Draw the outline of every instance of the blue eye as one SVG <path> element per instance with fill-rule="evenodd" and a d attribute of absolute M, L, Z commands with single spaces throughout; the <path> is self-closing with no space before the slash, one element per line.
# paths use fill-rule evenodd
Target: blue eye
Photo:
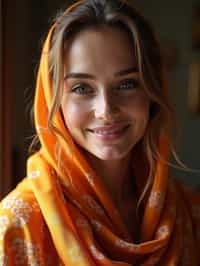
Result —
<path fill-rule="evenodd" d="M 125 80 L 121 82 L 119 88 L 122 90 L 134 90 L 139 88 L 139 82 L 136 80 L 130 79 L 132 80 Z"/>
<path fill-rule="evenodd" d="M 73 87 L 72 90 L 73 93 L 81 95 L 88 94 L 92 92 L 92 90 L 89 86 L 84 84 L 80 84 L 80 85 Z"/>

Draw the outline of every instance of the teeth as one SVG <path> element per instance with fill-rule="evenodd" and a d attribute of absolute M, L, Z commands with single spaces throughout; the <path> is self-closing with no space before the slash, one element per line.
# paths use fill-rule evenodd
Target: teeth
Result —
<path fill-rule="evenodd" d="M 121 129 L 117 129 L 119 130 L 105 131 L 94 131 L 95 133 L 103 135 L 109 135 L 117 133 L 123 130 Z"/>

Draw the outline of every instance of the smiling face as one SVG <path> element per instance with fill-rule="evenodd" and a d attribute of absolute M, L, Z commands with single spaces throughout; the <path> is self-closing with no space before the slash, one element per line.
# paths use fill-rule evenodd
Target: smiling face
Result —
<path fill-rule="evenodd" d="M 75 142 L 91 155 L 103 160 L 120 160 L 128 156 L 135 145 L 143 136 L 149 119 L 149 99 L 140 84 L 136 58 L 134 52 L 134 46 L 129 36 L 125 31 L 107 26 L 100 29 L 94 28 L 85 29 L 75 35 L 72 40 L 67 42 L 67 46 L 65 50 L 66 56 L 66 61 L 64 91 L 62 99 L 61 106 L 65 122 L 68 129 Z"/>

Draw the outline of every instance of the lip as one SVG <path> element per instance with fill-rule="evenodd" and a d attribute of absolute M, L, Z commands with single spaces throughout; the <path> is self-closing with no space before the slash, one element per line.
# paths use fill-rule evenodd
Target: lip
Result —
<path fill-rule="evenodd" d="M 97 137 L 103 140 L 113 140 L 117 139 L 123 135 L 127 130 L 130 126 L 129 124 L 120 124 L 118 125 L 113 125 L 97 127 L 90 129 L 88 129 L 89 132 L 93 134 Z"/>

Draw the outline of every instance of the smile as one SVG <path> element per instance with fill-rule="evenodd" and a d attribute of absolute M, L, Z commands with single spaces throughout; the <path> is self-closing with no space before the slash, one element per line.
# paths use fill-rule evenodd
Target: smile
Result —
<path fill-rule="evenodd" d="M 100 127 L 93 129 L 89 129 L 89 133 L 90 132 L 96 136 L 103 140 L 112 140 L 116 139 L 120 137 L 126 132 L 129 127 L 129 125 L 122 125 L 120 126 L 114 126 Z"/>

